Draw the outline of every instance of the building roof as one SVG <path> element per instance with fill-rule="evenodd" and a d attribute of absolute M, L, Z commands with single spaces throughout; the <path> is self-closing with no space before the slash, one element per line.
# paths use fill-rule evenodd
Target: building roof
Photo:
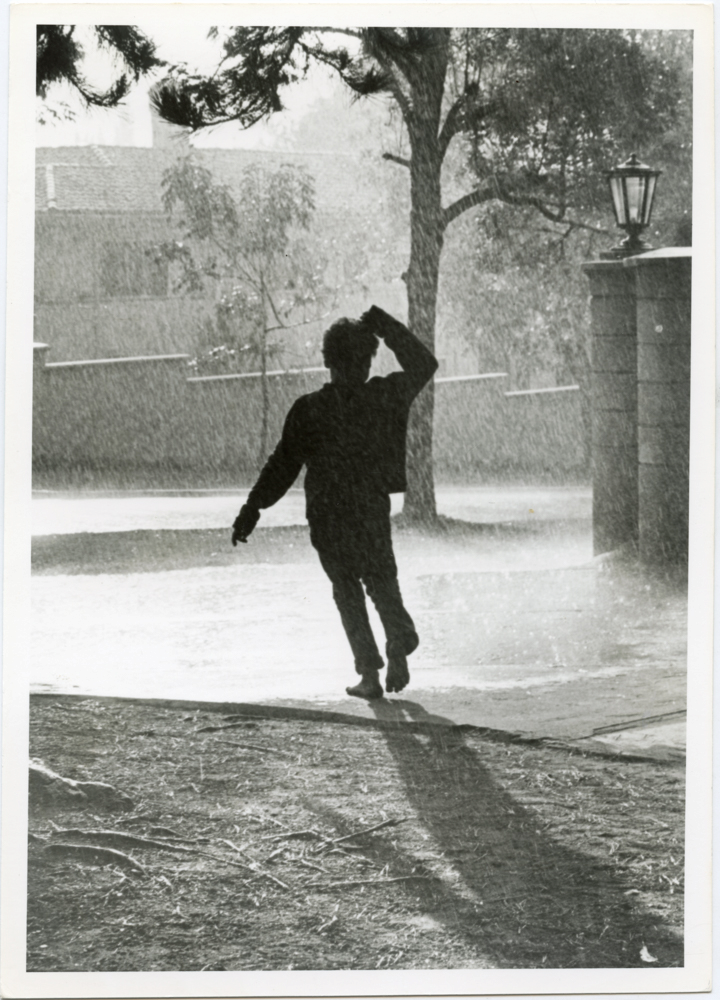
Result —
<path fill-rule="evenodd" d="M 139 212 L 163 212 L 162 195 L 162 174 L 186 152 L 186 147 L 166 148 L 115 146 L 75 146 L 71 147 L 37 147 L 36 152 L 36 211 Z M 361 208 L 367 198 L 367 179 L 363 179 L 362 163 L 356 154 L 279 152 L 209 148 L 192 150 L 193 155 L 222 182 L 232 186 L 240 170 L 252 163 L 262 163 L 273 169 L 287 162 L 304 165 L 315 178 L 318 209 Z"/>

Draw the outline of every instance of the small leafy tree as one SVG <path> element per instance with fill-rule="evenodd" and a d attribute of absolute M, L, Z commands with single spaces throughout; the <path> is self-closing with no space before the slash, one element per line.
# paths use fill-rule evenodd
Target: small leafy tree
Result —
<path fill-rule="evenodd" d="M 163 199 L 166 212 L 180 230 L 180 239 L 158 246 L 157 251 L 179 267 L 179 287 L 192 291 L 214 285 L 216 290 L 215 328 L 224 341 L 259 363 L 262 389 L 262 421 L 259 463 L 263 463 L 268 451 L 268 361 L 283 349 L 276 335 L 293 327 L 292 317 L 298 308 L 321 300 L 321 278 L 306 267 L 306 250 L 298 234 L 308 229 L 314 212 L 314 181 L 310 174 L 298 165 L 284 164 L 272 171 L 253 163 L 242 169 L 235 188 L 217 182 L 210 171 L 191 156 L 180 159 L 163 177 Z"/>

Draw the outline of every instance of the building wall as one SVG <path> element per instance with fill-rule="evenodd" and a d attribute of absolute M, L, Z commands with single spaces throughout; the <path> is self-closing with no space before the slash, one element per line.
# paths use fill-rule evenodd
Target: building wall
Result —
<path fill-rule="evenodd" d="M 116 215 L 86 212 L 57 212 L 51 210 L 36 213 L 35 244 L 35 307 L 34 340 L 51 345 L 51 361 L 110 358 L 178 352 L 195 353 L 203 320 L 211 307 L 204 298 L 171 294 L 170 281 L 143 251 L 171 235 L 161 214 L 144 213 Z M 140 294 L 129 293 L 135 281 L 142 290 Z M 147 268 L 144 279 L 139 274 L 141 268 Z"/>
<path fill-rule="evenodd" d="M 145 480 L 174 474 L 186 485 L 252 478 L 258 468 L 263 390 L 259 376 L 187 379 L 186 357 L 175 355 L 170 357 L 43 365 L 40 359 L 35 372 L 33 427 L 33 460 L 35 472 L 72 475 L 82 470 L 140 476 Z M 582 474 L 584 453 L 579 393 L 576 389 L 519 393 L 505 393 L 506 376 L 497 374 L 483 377 L 440 380 L 436 383 L 435 460 L 438 477 L 476 481 L 500 475 L 567 477 Z M 270 375 L 269 443 L 272 448 L 280 433 L 285 415 L 296 396 L 316 389 L 328 379 L 326 370 Z"/>
<path fill-rule="evenodd" d="M 35 339 L 50 345 L 51 361 L 63 361 L 163 354 L 178 350 L 188 354 L 195 354 L 202 320 L 207 314 L 207 304 L 200 300 L 177 299 L 85 303 L 58 305 L 36 304 Z"/>
<path fill-rule="evenodd" d="M 50 362 L 156 355 L 178 352 L 194 355 L 204 348 L 218 345 L 205 343 L 204 323 L 214 315 L 214 291 L 210 288 L 206 296 L 176 293 L 168 276 L 162 281 L 144 249 L 177 236 L 161 212 L 111 213 L 48 210 L 36 213 L 35 244 L 35 296 L 34 341 L 50 345 Z M 319 363 L 322 334 L 331 321 L 343 315 L 358 316 L 375 301 L 399 316 L 406 315 L 405 288 L 401 280 L 375 280 L 371 287 L 342 289 L 342 254 L 331 259 L 337 267 L 327 277 L 330 285 L 339 285 L 334 301 L 308 305 L 307 316 L 322 312 L 321 319 L 309 322 L 299 312 L 285 321 L 296 325 L 270 335 L 282 348 L 272 361 L 276 366 L 299 367 Z M 124 267 L 123 249 L 134 258 L 136 270 L 145 265 L 148 271 L 143 294 L 129 294 L 128 283 L 137 273 L 122 278 Z M 114 275 L 117 279 L 114 289 L 107 288 Z"/>

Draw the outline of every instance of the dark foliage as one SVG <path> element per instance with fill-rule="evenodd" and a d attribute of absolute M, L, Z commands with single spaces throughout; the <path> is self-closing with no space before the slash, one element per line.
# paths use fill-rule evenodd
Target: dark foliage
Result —
<path fill-rule="evenodd" d="M 466 30 L 457 38 L 452 60 L 463 65 L 460 75 L 460 126 L 468 137 L 470 166 L 479 183 L 492 179 L 497 197 L 510 205 L 531 206 L 551 221 L 583 221 L 583 215 L 606 202 L 604 171 L 635 150 L 643 151 L 675 125 L 682 111 L 679 62 L 670 59 L 644 33 L 613 30 L 524 29 L 497 31 Z"/>
<path fill-rule="evenodd" d="M 66 82 L 72 85 L 88 105 L 108 108 L 117 106 L 128 93 L 131 85 L 153 69 L 165 65 L 156 55 L 154 43 L 136 27 L 123 25 L 94 25 L 92 29 L 97 44 L 115 55 L 125 68 L 106 90 L 98 90 L 88 83 L 82 73 L 82 64 L 85 54 L 84 48 L 76 38 L 74 25 L 37 25 L 36 66 L 36 95 L 45 100 L 53 84 Z"/>
<path fill-rule="evenodd" d="M 208 77 L 190 74 L 184 67 L 173 67 L 170 75 L 153 98 L 158 113 L 170 123 L 195 129 L 235 120 L 245 129 L 283 108 L 281 90 L 304 77 L 313 61 L 330 66 L 359 97 L 389 90 L 388 73 L 364 57 L 353 58 L 345 48 L 325 45 L 322 40 L 323 30 L 300 27 L 243 27 L 232 29 L 224 43 L 224 59 L 219 70 Z M 378 47 L 373 41 L 375 33 L 388 34 L 384 29 L 367 29 L 350 34 L 365 38 L 370 52 Z"/>

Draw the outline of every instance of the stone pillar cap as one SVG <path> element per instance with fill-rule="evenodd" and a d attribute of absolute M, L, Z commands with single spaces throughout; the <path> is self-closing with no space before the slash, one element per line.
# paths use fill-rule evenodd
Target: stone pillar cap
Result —
<path fill-rule="evenodd" d="M 667 247 L 654 250 L 641 254 L 628 257 L 623 260 L 623 266 L 628 267 L 637 267 L 642 265 L 646 261 L 650 262 L 657 260 L 679 258 L 692 258 L 692 247 Z"/>
<path fill-rule="evenodd" d="M 622 259 L 597 259 L 595 260 L 587 261 L 581 264 L 581 269 L 586 273 L 609 273 L 618 272 L 622 273 L 622 266 L 624 262 Z"/>

